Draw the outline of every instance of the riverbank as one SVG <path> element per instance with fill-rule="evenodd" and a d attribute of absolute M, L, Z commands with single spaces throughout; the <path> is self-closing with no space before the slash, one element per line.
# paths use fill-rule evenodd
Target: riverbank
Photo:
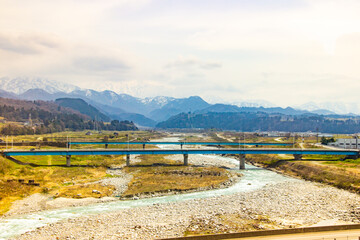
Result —
<path fill-rule="evenodd" d="M 156 204 L 151 206 L 120 210 L 114 212 L 97 215 L 85 216 L 80 218 L 70 219 L 42 227 L 14 239 L 48 239 L 52 238 L 65 239 L 109 239 L 113 238 L 128 239 L 149 239 L 181 236 L 188 234 L 227 232 L 234 232 L 255 229 L 268 229 L 333 224 L 356 223 L 360 222 L 360 210 L 358 206 L 360 196 L 343 190 L 317 183 L 302 181 L 290 181 L 277 184 L 269 185 L 255 191 L 239 193 L 230 195 L 183 201 L 174 203 Z"/>
<path fill-rule="evenodd" d="M 153 164 L 152 159 L 146 158 L 139 156 L 135 156 L 132 160 L 133 167 L 124 170 L 125 165 L 121 164 L 107 169 L 106 173 L 109 177 L 93 182 L 84 184 L 95 184 L 114 189 L 112 196 L 86 197 L 79 197 L 75 198 L 65 197 L 54 197 L 54 194 L 39 193 L 33 194 L 21 200 L 14 201 L 9 211 L 5 213 L 3 217 L 8 217 L 21 214 L 33 213 L 48 210 L 82 206 L 113 201 L 124 200 L 132 200 L 197 192 L 210 190 L 227 188 L 237 183 L 241 178 L 241 174 L 238 173 L 216 168 L 224 165 L 221 161 L 200 156 L 190 159 L 194 160 L 197 159 L 196 165 L 206 166 L 204 167 L 169 167 L 150 166 L 145 169 L 141 164 Z M 148 179 L 139 179 L 150 172 L 152 174 L 150 177 L 155 183 L 160 190 L 155 191 L 156 189 Z M 168 160 L 164 160 L 164 164 L 170 162 L 177 163 L 177 155 L 166 156 Z M 143 188 L 137 189 L 136 183 L 140 183 Z M 89 192 L 100 192 L 96 189 L 90 189 Z M 229 168 L 235 164 L 228 163 Z M 164 176 L 162 179 L 156 179 L 160 176 Z M 142 167 L 135 167 L 138 163 Z M 136 181 L 132 182 L 135 175 Z M 149 188 L 150 191 L 144 190 Z M 149 184 L 148 188 L 145 184 Z M 171 182 L 166 182 L 172 179 Z"/>
<path fill-rule="evenodd" d="M 341 161 L 335 160 L 329 160 L 325 159 L 320 162 L 318 159 L 305 161 L 296 161 L 280 159 L 278 157 L 270 155 L 265 156 L 251 156 L 247 157 L 247 161 L 256 166 L 263 167 L 280 173 L 285 175 L 303 179 L 311 181 L 323 183 L 343 189 L 358 193 L 360 192 L 360 164 L 359 160 L 345 160 Z"/>
<path fill-rule="evenodd" d="M 299 180 L 290 179 L 278 184 L 269 184 L 255 190 L 227 195 L 215 196 L 201 199 L 183 200 L 172 203 L 158 203 L 148 206 L 114 210 L 96 215 L 85 215 L 81 217 L 65 220 L 42 227 L 14 239 L 47 239 L 51 238 L 68 239 L 109 239 L 113 238 L 128 239 L 147 239 L 173 237 L 186 235 L 220 233 L 267 229 L 287 228 L 304 226 L 358 223 L 360 218 L 359 195 L 321 184 Z M 280 175 L 264 170 L 250 168 L 245 174 L 243 181 L 242 188 L 246 188 L 247 184 L 256 185 L 256 181 L 262 178 L 270 183 L 276 182 L 274 176 Z M 214 158 L 202 155 L 189 158 L 189 162 L 195 164 L 197 160 L 205 164 L 212 164 L 216 162 L 223 165 L 226 160 L 231 164 L 236 164 L 236 161 L 220 157 Z M 132 201 L 135 206 L 139 204 L 144 200 Z M 252 178 L 246 178 L 247 174 L 252 174 Z M 183 193 L 177 196 L 182 199 Z"/>

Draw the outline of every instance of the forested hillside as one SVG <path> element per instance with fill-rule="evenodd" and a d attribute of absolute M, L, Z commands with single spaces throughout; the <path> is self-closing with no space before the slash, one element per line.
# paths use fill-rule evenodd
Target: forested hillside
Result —
<path fill-rule="evenodd" d="M 55 103 L 62 107 L 67 107 L 78 111 L 81 113 L 91 117 L 93 120 L 106 121 L 111 121 L 109 117 L 102 113 L 96 108 L 92 106 L 83 100 L 79 98 L 58 98 L 60 99 L 56 99 Z"/>
<path fill-rule="evenodd" d="M 307 131 L 331 133 L 355 133 L 360 132 L 360 118 L 356 117 L 351 117 L 312 115 L 302 115 L 292 116 L 280 114 L 256 113 L 235 113 L 231 112 L 223 113 L 216 113 L 194 114 L 182 113 L 175 116 L 166 121 L 159 123 L 156 127 L 163 128 L 203 128 L 205 129 L 214 128 L 226 130 L 255 131 L 274 131 L 297 132 L 305 132 Z"/>
<path fill-rule="evenodd" d="M 36 134 L 56 132 L 67 130 L 77 130 L 94 129 L 96 124 L 96 129 L 103 130 L 137 130 L 137 127 L 132 122 L 126 121 L 120 121 L 115 120 L 108 124 L 101 121 L 96 121 L 92 120 L 87 116 L 66 108 L 64 108 L 52 102 L 36 101 L 25 101 L 4 99 L 0 98 L 0 116 L 2 119 L 2 126 L 0 129 L 0 133 L 4 135 Z"/>

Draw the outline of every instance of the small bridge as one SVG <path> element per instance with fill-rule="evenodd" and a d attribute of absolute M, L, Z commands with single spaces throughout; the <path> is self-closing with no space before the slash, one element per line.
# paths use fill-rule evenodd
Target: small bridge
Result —
<path fill-rule="evenodd" d="M 169 155 L 174 154 L 182 154 L 184 157 L 184 165 L 188 165 L 188 155 L 191 154 L 232 154 L 236 154 L 240 156 L 240 169 L 245 169 L 245 158 L 246 154 L 292 154 L 296 159 L 300 160 L 304 154 L 317 155 L 345 155 L 346 157 L 355 159 L 360 157 L 359 150 L 353 150 L 341 149 L 337 150 L 327 149 L 304 149 L 272 148 L 240 148 L 236 149 L 232 148 L 225 148 L 221 149 L 126 149 L 80 149 L 50 150 L 28 150 L 30 151 L 22 150 L 6 150 L 1 153 L 5 156 L 29 156 L 52 155 L 61 155 L 66 156 L 66 165 L 71 166 L 71 155 L 126 155 L 126 165 L 130 166 L 130 155 L 139 154 L 147 154 L 158 155 L 165 154 Z"/>

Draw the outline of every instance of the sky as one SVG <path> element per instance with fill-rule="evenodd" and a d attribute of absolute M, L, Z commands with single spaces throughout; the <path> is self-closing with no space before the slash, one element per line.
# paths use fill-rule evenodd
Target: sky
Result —
<path fill-rule="evenodd" d="M 0 77 L 39 77 L 97 90 L 112 90 L 118 93 L 128 93 L 138 97 L 168 96 L 183 97 L 198 95 L 211 102 L 234 102 L 264 100 L 279 106 L 298 105 L 308 102 L 357 102 L 360 89 L 360 1 L 356 0 L 211 0 L 73 0 L 52 1 L 46 0 L 0 0 Z"/>

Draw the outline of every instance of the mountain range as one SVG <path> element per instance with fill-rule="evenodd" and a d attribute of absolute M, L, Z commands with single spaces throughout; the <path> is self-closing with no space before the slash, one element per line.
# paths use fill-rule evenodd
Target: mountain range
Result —
<path fill-rule="evenodd" d="M 301 106 L 297 109 L 289 107 L 285 108 L 275 107 L 266 107 L 239 103 L 235 105 L 227 104 L 210 104 L 198 96 L 193 96 L 186 98 L 177 98 L 162 96 L 142 98 L 138 98 L 127 94 L 119 94 L 109 90 L 103 91 L 97 91 L 89 89 L 81 89 L 75 86 L 61 83 L 40 78 L 0 78 L 0 97 L 16 99 L 54 101 L 61 105 L 71 108 L 98 120 L 107 121 L 111 119 L 122 120 L 127 120 L 135 122 L 138 126 L 153 127 L 158 123 L 166 120 L 180 113 L 190 113 L 202 114 L 216 112 L 232 113 L 249 112 L 277 113 L 287 115 L 315 114 L 324 115 L 336 114 L 335 112 L 320 108 L 324 105 L 317 107 L 315 103 Z M 266 106 L 272 106 L 267 101 Z M 88 112 L 81 112 L 84 108 Z"/>
<path fill-rule="evenodd" d="M 19 77 L 15 78 L 4 77 L 0 78 L 0 88 L 5 91 L 10 92 L 17 94 L 21 94 L 30 89 L 35 89 L 37 88 L 42 89 L 49 93 L 64 92 L 68 93 L 78 89 L 80 89 L 80 88 L 76 86 L 55 81 L 50 81 L 46 79 L 37 77 Z"/>
<path fill-rule="evenodd" d="M 338 115 L 334 116 L 328 116 L 312 114 L 291 115 L 286 115 L 279 113 L 251 112 L 208 112 L 206 113 L 181 113 L 172 117 L 167 120 L 157 124 L 157 128 L 170 129 L 184 129 L 188 128 L 205 129 L 233 130 L 237 131 L 254 132 L 258 131 L 263 132 L 275 131 L 288 132 L 305 132 L 309 131 L 314 132 L 349 134 L 360 133 L 359 117 L 346 117 Z"/>

